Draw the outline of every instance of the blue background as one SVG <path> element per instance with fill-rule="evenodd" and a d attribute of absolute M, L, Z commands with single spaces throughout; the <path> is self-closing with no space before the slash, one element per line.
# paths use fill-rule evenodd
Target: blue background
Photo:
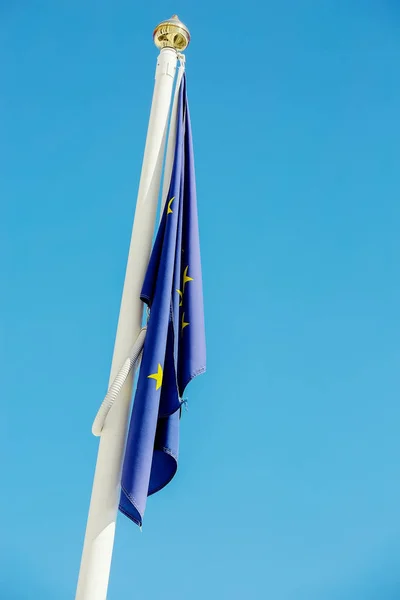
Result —
<path fill-rule="evenodd" d="M 0 596 L 6 600 L 31 598 L 69 600 L 74 595 L 97 448 L 90 426 L 107 384 L 153 84 L 156 53 L 150 36 L 155 25 L 175 12 L 190 26 L 193 42 L 187 52 L 188 87 L 196 152 L 208 346 L 208 373 L 190 386 L 190 412 L 184 415 L 180 467 L 174 482 L 148 503 L 143 532 L 120 516 L 108 600 L 120 598 L 199 600 L 204 598 L 298 600 L 393 600 L 400 595 L 399 272 L 400 7 L 396 0 L 254 1 L 235 6 L 228 1 L 206 2 L 46 1 L 0 3 L 0 196 L 2 412 L 0 422 L 1 487 Z"/>

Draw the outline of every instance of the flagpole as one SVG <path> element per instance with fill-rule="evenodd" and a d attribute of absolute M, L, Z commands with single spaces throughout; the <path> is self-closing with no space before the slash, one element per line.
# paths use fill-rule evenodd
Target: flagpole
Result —
<path fill-rule="evenodd" d="M 175 16 L 158 25 L 154 32 L 154 42 L 160 50 L 157 63 L 153 96 L 142 167 L 122 298 L 110 376 L 110 385 L 128 356 L 142 327 L 143 305 L 140 299 L 140 293 L 151 249 L 163 161 L 173 85 L 175 76 L 178 53 L 186 48 L 190 40 L 190 35 L 186 27 Z M 101 435 L 87 523 L 76 595 L 76 600 L 106 600 L 120 493 L 120 480 L 133 383 L 134 373 L 131 373 L 107 417 Z"/>

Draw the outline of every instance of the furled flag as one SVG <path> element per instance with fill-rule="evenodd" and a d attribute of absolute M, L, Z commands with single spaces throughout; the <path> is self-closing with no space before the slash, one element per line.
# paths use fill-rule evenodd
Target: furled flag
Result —
<path fill-rule="evenodd" d="M 201 270 L 194 165 L 191 127 L 186 92 L 186 80 L 184 75 L 179 88 L 175 153 L 169 192 L 142 289 L 141 298 L 150 309 L 142 360 L 129 429 L 122 474 L 120 510 L 131 519 L 141 526 L 145 509 L 147 496 L 156 492 L 169 483 L 177 469 L 180 417 L 183 394 L 188 383 L 196 376 L 205 371 L 205 340 Z"/>

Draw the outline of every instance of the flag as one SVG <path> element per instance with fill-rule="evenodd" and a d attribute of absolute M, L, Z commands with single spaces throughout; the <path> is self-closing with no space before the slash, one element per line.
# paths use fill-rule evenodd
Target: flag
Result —
<path fill-rule="evenodd" d="M 130 423 L 122 472 L 120 510 L 132 520 L 141 526 L 148 496 L 158 491 L 168 484 L 177 470 L 180 419 L 184 390 L 192 379 L 205 371 L 206 358 L 202 285 L 195 179 L 191 126 L 186 91 L 186 79 L 183 75 L 179 90 L 174 160 L 169 191 L 143 285 L 141 298 L 150 309 L 142 360 Z"/>

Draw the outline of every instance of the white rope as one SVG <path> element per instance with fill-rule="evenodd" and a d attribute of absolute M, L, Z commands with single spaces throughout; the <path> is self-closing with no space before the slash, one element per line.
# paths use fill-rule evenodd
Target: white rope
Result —
<path fill-rule="evenodd" d="M 100 436 L 108 414 L 111 409 L 132 369 L 140 362 L 142 351 L 146 335 L 146 327 L 141 330 L 131 351 L 129 356 L 124 363 L 110 386 L 93 422 L 92 429 L 93 435 Z"/>

